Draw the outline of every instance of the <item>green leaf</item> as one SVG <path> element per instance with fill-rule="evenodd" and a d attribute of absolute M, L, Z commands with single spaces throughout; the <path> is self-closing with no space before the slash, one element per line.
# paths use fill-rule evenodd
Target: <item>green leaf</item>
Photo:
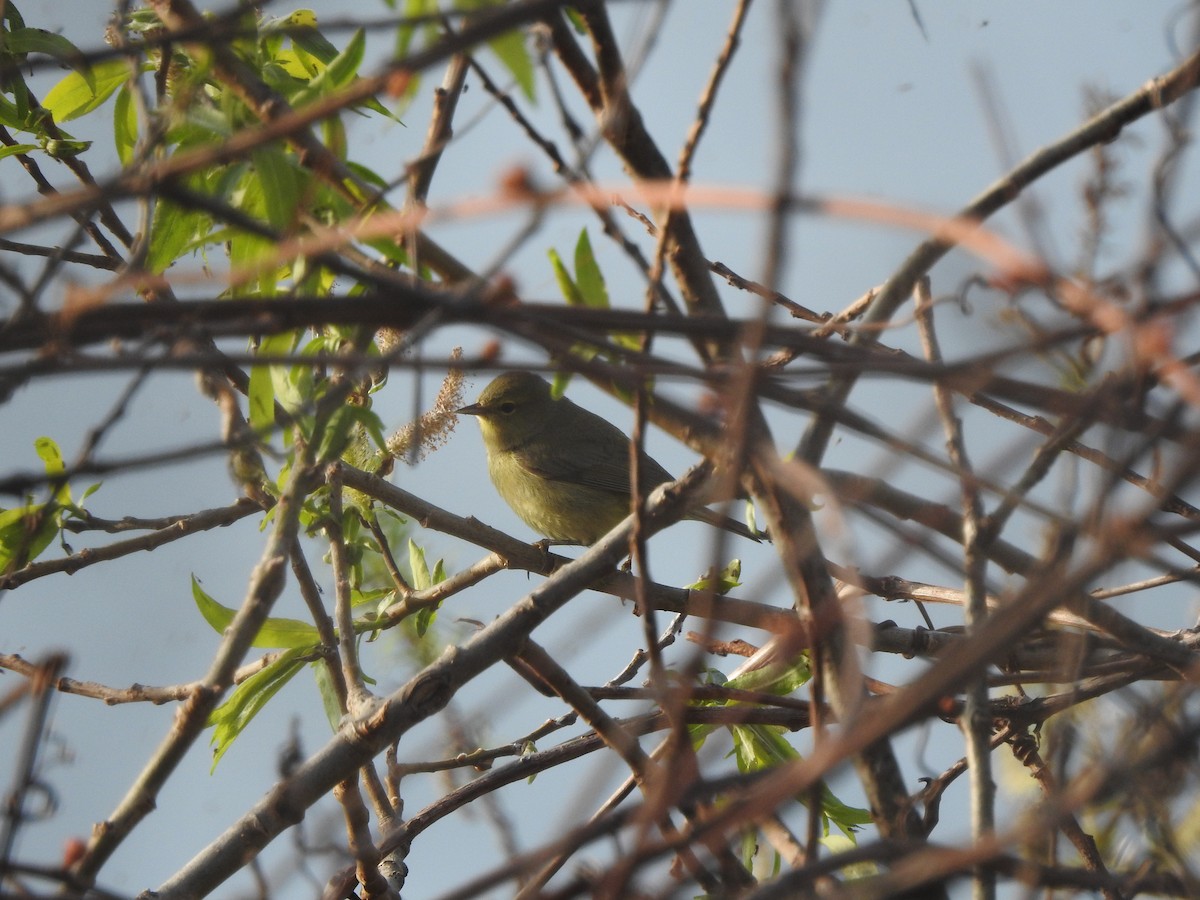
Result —
<path fill-rule="evenodd" d="M 268 435 L 275 426 L 275 404 L 277 400 L 289 411 L 297 409 L 293 388 L 289 386 L 289 373 L 298 368 L 276 365 L 251 366 L 248 394 L 250 426 L 260 435 Z M 281 356 L 292 352 L 299 335 L 295 330 L 269 336 L 260 343 L 258 353 L 265 356 Z M 280 396 L 281 387 L 291 403 L 290 407 Z M 299 402 L 307 402 L 306 397 Z"/>
<path fill-rule="evenodd" d="M 535 98 L 535 72 L 534 65 L 526 44 L 524 32 L 515 28 L 488 41 L 489 48 L 513 76 L 525 97 L 532 102 Z"/>
<path fill-rule="evenodd" d="M 409 550 L 409 564 L 414 590 L 424 590 L 445 580 L 446 576 L 443 561 L 439 558 L 431 574 L 423 550 L 410 538 L 408 542 Z M 417 637 L 424 637 L 436 617 L 439 606 L 428 606 L 419 610 L 415 618 L 415 629 Z"/>
<path fill-rule="evenodd" d="M 22 131 L 41 133 L 35 122 L 31 118 L 27 109 L 22 109 L 4 96 L 0 96 L 0 125 Z"/>
<path fill-rule="evenodd" d="M 36 559 L 50 546 L 59 530 L 57 519 L 52 507 L 44 504 L 37 504 L 0 511 L 0 573 L 8 573 Z"/>
<path fill-rule="evenodd" d="M 365 51 L 365 33 L 364 29 L 357 29 L 344 49 L 328 62 L 324 77 L 328 79 L 331 87 L 338 88 L 345 87 L 354 80 L 362 63 Z"/>
<path fill-rule="evenodd" d="M 49 158 L 60 160 L 74 158 L 87 150 L 92 145 L 92 141 L 84 141 L 55 138 L 43 141 L 42 148 Z"/>
<path fill-rule="evenodd" d="M 585 36 L 588 32 L 586 24 L 581 14 L 575 9 L 567 6 L 564 10 L 569 21 L 580 36 Z"/>
<path fill-rule="evenodd" d="M 65 470 L 65 466 L 60 449 L 54 440 L 44 435 L 35 439 L 34 444 L 35 451 L 43 463 L 46 475 L 52 479 L 63 474 Z M 57 503 L 65 507 L 73 505 L 69 486 L 64 480 L 55 490 L 54 499 Z"/>
<path fill-rule="evenodd" d="M 348 145 L 345 125 L 340 117 L 333 116 L 323 119 L 321 123 L 322 141 L 339 160 L 345 162 L 348 154 Z"/>
<path fill-rule="evenodd" d="M 847 882 L 872 877 L 881 874 L 880 866 L 872 861 L 867 860 L 847 865 L 836 871 Z M 819 839 L 822 846 L 826 848 L 830 856 L 850 851 L 858 845 L 854 837 L 843 834 L 827 834 Z"/>
<path fill-rule="evenodd" d="M 215 771 L 217 764 L 232 744 L 269 700 L 303 667 L 302 658 L 311 648 L 290 648 L 272 662 L 236 687 L 225 701 L 212 712 L 207 723 L 215 729 L 210 743 L 215 747 L 211 771 Z"/>
<path fill-rule="evenodd" d="M 21 154 L 26 154 L 41 149 L 37 144 L 17 144 L 15 145 L 0 147 L 0 159 L 10 156 Z M 14 128 L 20 126 L 10 126 Z M 6 122 L 2 124 L 11 124 Z"/>
<path fill-rule="evenodd" d="M 311 663 L 314 677 L 326 716 L 332 730 L 336 731 L 340 724 L 343 714 L 337 691 L 328 667 L 324 661 L 319 660 Z"/>
<path fill-rule="evenodd" d="M 586 227 L 581 232 L 575 248 L 575 274 L 577 287 L 584 305 L 592 308 L 607 309 L 611 306 L 603 275 L 595 258 Z"/>
<path fill-rule="evenodd" d="M 582 293 L 554 247 L 547 251 L 554 273 L 555 279 L 562 294 L 569 306 L 581 306 L 586 305 Z"/>
<path fill-rule="evenodd" d="M 233 128 L 228 118 L 219 111 L 207 105 L 192 105 L 184 113 L 182 118 L 172 124 L 168 130 L 167 142 L 177 144 L 182 150 L 227 139 L 233 132 Z M 217 169 L 220 174 L 235 170 L 234 166 L 227 169 Z M 218 195 L 222 195 L 221 191 L 214 191 Z"/>
<path fill-rule="evenodd" d="M 325 69 L 312 79 L 307 86 L 292 97 L 292 102 L 295 107 L 301 107 L 352 82 L 357 75 L 365 50 L 365 35 L 362 29 L 358 29 L 345 48 L 329 62 Z"/>
<path fill-rule="evenodd" d="M 44 435 L 34 440 L 35 452 L 43 462 L 46 474 L 52 476 L 65 472 L 65 466 L 60 449 L 54 440 Z"/>
<path fill-rule="evenodd" d="M 55 488 L 52 499 L 42 504 L 33 504 L 7 510 L 0 509 L 0 573 L 11 571 L 36 559 L 48 548 L 60 530 L 63 510 L 78 511 L 71 497 L 69 486 L 63 479 Z M 49 437 L 41 436 L 34 440 L 34 448 L 48 477 L 54 481 L 65 473 L 65 463 L 57 443 Z"/>
<path fill-rule="evenodd" d="M 35 28 L 17 28 L 7 33 L 4 38 L 4 49 L 12 53 L 23 56 L 30 53 L 40 53 L 54 58 L 87 77 L 87 67 L 85 55 L 70 41 L 61 35 Z"/>
<path fill-rule="evenodd" d="M 68 74 L 52 88 L 41 104 L 52 113 L 56 122 L 64 122 L 86 114 L 99 107 L 129 78 L 130 72 L 127 62 L 121 58 L 99 62 L 88 70 L 88 78 L 75 71 Z"/>
<path fill-rule="evenodd" d="M 268 618 L 251 644 L 258 648 L 272 648 L 309 649 L 320 644 L 320 638 L 315 626 L 299 620 L 280 618 Z M 203 590 L 193 574 L 192 579 L 193 597 L 202 616 L 219 634 L 223 634 L 232 622 L 237 611 L 220 604 Z"/>
<path fill-rule="evenodd" d="M 791 693 L 811 679 L 811 665 L 807 653 L 802 653 L 788 665 L 777 662 L 742 674 L 727 681 L 727 686 L 740 690 L 761 691 L 769 692 L 781 696 L 785 696 Z"/>
<path fill-rule="evenodd" d="M 784 738 L 778 729 L 768 726 L 754 725 L 750 726 L 733 726 L 729 729 L 734 741 L 734 751 L 740 771 L 747 773 L 773 767 L 800 759 L 800 754 Z M 859 827 L 872 822 L 869 810 L 849 806 L 839 799 L 822 783 L 822 816 L 826 823 L 832 822 L 851 840 Z M 796 798 L 802 803 L 806 802 L 806 794 Z"/>
<path fill-rule="evenodd" d="M 729 730 L 734 740 L 734 751 L 740 771 L 745 773 L 757 771 L 799 759 L 801 755 L 771 726 L 750 725 L 752 726 L 731 726 Z"/>
<path fill-rule="evenodd" d="M 291 40 L 295 48 L 314 58 L 324 65 L 328 65 L 338 54 L 337 47 L 330 42 L 315 28 L 304 28 L 303 30 L 291 32 Z"/>
<path fill-rule="evenodd" d="M 137 110 L 127 85 L 122 85 L 118 91 L 114 107 L 114 142 L 116 151 L 122 164 L 127 166 L 131 163 L 138 138 L 138 125 Z"/>
<path fill-rule="evenodd" d="M 160 198 L 156 202 L 150 230 L 150 243 L 146 263 L 148 270 L 159 275 L 172 265 L 187 249 L 199 235 L 208 235 L 211 230 L 212 221 L 206 213 L 181 207 L 168 200 Z"/>
<path fill-rule="evenodd" d="M 295 225 L 295 212 L 301 193 L 299 177 L 282 151 L 274 147 L 256 149 L 251 155 L 254 168 L 262 188 L 263 204 L 267 220 L 276 230 L 285 231 Z"/>
<path fill-rule="evenodd" d="M 700 591 L 710 591 L 721 597 L 740 585 L 741 561 L 735 558 L 728 563 L 720 572 L 715 572 L 711 569 L 699 579 L 685 588 L 689 590 Z"/>
<path fill-rule="evenodd" d="M 408 541 L 409 561 L 413 590 L 423 590 L 432 585 L 430 572 L 425 557 L 423 549 L 410 538 Z"/>
<path fill-rule="evenodd" d="M 272 366 L 251 366 L 248 388 L 249 424 L 254 431 L 260 435 L 265 435 L 273 428 L 275 395 Z"/>
<path fill-rule="evenodd" d="M 18 10 L 14 2 L 8 2 L 4 8 L 1 20 L 9 25 L 9 30 L 16 30 L 25 27 L 24 21 Z"/>
<path fill-rule="evenodd" d="M 403 20 L 414 20 L 437 13 L 438 9 L 437 0 L 404 0 L 402 11 Z M 397 31 L 397 38 L 395 50 L 395 58 L 402 58 L 407 55 L 418 29 L 428 32 L 432 30 L 430 25 L 402 25 Z"/>
<path fill-rule="evenodd" d="M 381 449 L 387 443 L 379 416 L 366 407 L 351 405 L 343 405 L 332 414 L 323 431 L 317 451 L 317 462 L 326 462 L 340 457 L 352 445 L 356 438 L 369 436 Z M 366 431 L 365 435 L 361 434 L 355 426 L 360 426 Z"/>
<path fill-rule="evenodd" d="M 229 295 L 240 298 L 251 297 L 269 298 L 276 295 L 279 286 L 276 272 L 265 264 L 274 252 L 275 245 L 261 236 L 240 231 L 234 231 L 229 235 L 228 242 L 230 266 L 236 272 L 257 273 L 256 277 L 247 279 L 232 286 Z"/>
<path fill-rule="evenodd" d="M 290 367 L 276 366 L 271 369 L 276 401 L 292 415 L 298 415 L 310 408 L 313 388 L 313 371 L 311 366 L 297 365 Z M 268 343 L 280 353 L 290 353 L 295 347 L 294 341 L 299 338 L 299 332 L 291 332 L 289 342 L 280 341 L 277 346 L 274 337 L 268 339 Z M 302 352 L 306 355 L 310 353 L 308 348 L 321 339 L 317 339 L 309 344 Z"/>

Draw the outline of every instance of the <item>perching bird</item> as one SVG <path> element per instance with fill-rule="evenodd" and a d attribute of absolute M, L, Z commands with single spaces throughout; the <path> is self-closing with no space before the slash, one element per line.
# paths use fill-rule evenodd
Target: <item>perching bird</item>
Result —
<path fill-rule="evenodd" d="M 501 497 L 531 529 L 554 541 L 591 545 L 630 514 L 630 440 L 624 433 L 604 419 L 564 398 L 555 398 L 547 381 L 529 372 L 510 372 L 495 378 L 474 403 L 456 411 L 477 417 L 483 434 L 490 477 Z M 656 486 L 674 479 L 660 464 L 642 452 L 639 466 L 642 495 L 648 495 Z M 687 517 L 705 521 L 754 540 L 760 539 L 742 524 L 701 507 Z"/>

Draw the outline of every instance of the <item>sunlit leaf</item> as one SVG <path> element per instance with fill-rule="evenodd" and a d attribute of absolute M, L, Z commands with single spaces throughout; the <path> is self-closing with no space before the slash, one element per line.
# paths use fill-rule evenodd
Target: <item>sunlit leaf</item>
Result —
<path fill-rule="evenodd" d="M 38 504 L 0 511 L 0 573 L 7 573 L 36 559 L 50 546 L 58 532 L 58 524 L 51 508 Z"/>
<path fill-rule="evenodd" d="M 285 231 L 294 224 L 296 208 L 300 197 L 300 185 L 298 176 L 284 153 L 277 148 L 258 148 L 251 155 L 255 172 L 261 184 L 264 210 L 268 221 L 276 230 Z"/>
<path fill-rule="evenodd" d="M 35 122 L 31 121 L 31 117 L 27 109 L 22 109 L 17 105 L 4 96 L 0 96 L 0 125 L 16 130 L 33 132 L 37 133 L 38 129 Z M 35 149 L 38 145 L 28 145 L 30 149 Z"/>
<path fill-rule="evenodd" d="M 308 409 L 311 403 L 312 395 L 313 371 L 310 365 L 297 365 L 292 367 L 280 366 L 271 367 L 271 374 L 274 387 L 275 399 L 287 412 L 296 415 Z M 295 332 L 289 332 L 285 340 L 276 335 L 264 341 L 263 346 L 270 345 L 272 354 L 286 354 L 292 352 L 299 335 Z M 306 348 L 304 354 L 310 352 Z"/>
<path fill-rule="evenodd" d="M 53 439 L 46 436 L 40 436 L 34 440 L 34 450 L 42 461 L 46 475 L 52 479 L 64 473 L 66 468 L 61 452 L 57 444 Z M 63 507 L 72 506 L 72 501 L 69 486 L 64 479 L 58 485 L 54 494 L 54 500 Z"/>
<path fill-rule="evenodd" d="M 90 68 L 88 78 L 75 71 L 70 72 L 52 88 L 42 101 L 42 105 L 52 113 L 56 122 L 64 122 L 89 113 L 104 103 L 130 76 L 129 64 L 122 59 L 113 59 L 100 62 Z"/>
<path fill-rule="evenodd" d="M 311 664 L 315 682 L 322 702 L 322 706 L 332 731 L 336 731 L 340 724 L 343 713 L 337 690 L 328 667 L 324 661 L 317 660 Z"/>
<path fill-rule="evenodd" d="M 368 408 L 360 406 L 344 405 L 332 414 L 321 436 L 321 440 L 317 451 L 317 461 L 326 462 L 340 457 L 357 437 L 356 426 L 360 426 L 377 447 L 382 449 L 386 444 L 382 423 L 378 416 Z"/>
<path fill-rule="evenodd" d="M 410 538 L 408 542 L 409 552 L 409 561 L 412 583 L 415 590 L 425 590 L 444 580 L 446 576 L 442 559 L 438 559 L 431 574 L 423 550 Z M 429 606 L 419 610 L 415 618 L 415 628 L 418 637 L 424 637 L 436 617 L 438 606 Z"/>
<path fill-rule="evenodd" d="M 356 77 L 365 51 L 365 33 L 359 28 L 344 49 L 328 63 L 325 69 L 310 81 L 307 87 L 295 94 L 292 99 L 295 106 L 300 107 L 348 84 Z"/>
<path fill-rule="evenodd" d="M 0 159 L 10 156 L 21 154 L 26 154 L 36 151 L 40 149 L 39 145 L 33 144 L 18 144 L 14 145 L 0 147 Z"/>
<path fill-rule="evenodd" d="M 249 425 L 260 435 L 267 434 L 274 424 L 275 384 L 271 367 L 264 365 L 251 366 L 247 395 L 248 399 Z M 265 348 L 260 348 L 260 352 L 267 352 Z"/>
<path fill-rule="evenodd" d="M 755 725 L 751 726 L 732 726 L 729 730 L 734 740 L 734 753 L 740 771 L 747 773 L 775 767 L 782 764 L 800 759 L 800 755 L 783 736 L 779 729 L 768 726 Z M 822 815 L 825 820 L 834 824 L 851 840 L 858 828 L 871 823 L 872 819 L 868 810 L 849 806 L 838 799 L 826 786 L 822 784 Z M 797 800 L 806 803 L 806 796 L 802 795 Z"/>
<path fill-rule="evenodd" d="M 878 864 L 869 860 L 865 860 L 845 866 L 837 871 L 840 876 L 848 881 L 852 881 L 879 875 L 881 871 Z M 821 844 L 828 850 L 830 855 L 834 855 L 852 850 L 857 846 L 856 840 L 844 834 L 826 834 L 819 839 Z"/>
<path fill-rule="evenodd" d="M 723 596 L 731 590 L 741 585 L 740 579 L 741 569 L 741 560 L 734 558 L 723 569 L 718 572 L 711 570 L 698 580 L 686 586 L 687 589 L 697 591 L 711 591 L 719 596 Z"/>
<path fill-rule="evenodd" d="M 320 637 L 315 626 L 299 620 L 280 618 L 267 618 L 251 645 L 260 648 L 310 648 L 320 643 Z M 221 635 L 232 622 L 238 611 L 221 605 L 201 588 L 194 575 L 191 580 L 193 597 L 201 614 L 211 627 Z"/>
<path fill-rule="evenodd" d="M 114 106 L 114 144 L 121 163 L 127 165 L 131 163 L 138 138 L 138 125 L 137 110 L 127 85 L 122 85 L 118 92 Z"/>
<path fill-rule="evenodd" d="M 793 692 L 811 679 L 811 664 L 807 654 L 801 654 L 789 664 L 777 662 L 749 671 L 728 680 L 727 686 L 741 690 L 762 691 L 784 696 Z"/>
<path fill-rule="evenodd" d="M 574 306 L 581 306 L 586 305 L 581 291 L 558 253 L 553 247 L 547 251 L 552 267 L 556 282 L 562 295 L 568 304 Z"/>
<path fill-rule="evenodd" d="M 412 581 L 412 585 L 415 590 L 423 590 L 429 587 L 431 583 L 431 575 L 425 557 L 423 549 L 410 538 L 408 541 L 409 563 Z"/>
<path fill-rule="evenodd" d="M 86 77 L 88 69 L 85 56 L 71 41 L 61 35 L 41 29 L 27 27 L 14 29 L 5 35 L 4 46 L 7 51 L 21 56 L 31 53 L 39 53 L 49 56 L 70 67 Z"/>
<path fill-rule="evenodd" d="M 210 714 L 208 725 L 214 728 L 211 743 L 214 747 L 213 770 L 230 746 L 266 704 L 303 666 L 302 658 L 311 647 L 289 649 L 269 664 L 233 689 L 228 698 Z"/>
<path fill-rule="evenodd" d="M 145 265 L 151 273 L 160 274 L 171 266 L 193 243 L 199 235 L 209 235 L 211 220 L 208 215 L 200 211 L 183 208 L 164 198 L 159 198 L 156 203 L 151 223 L 149 248 Z"/>
<path fill-rule="evenodd" d="M 535 99 L 535 70 L 533 61 L 525 40 L 525 33 L 517 28 L 506 32 L 487 42 L 489 48 L 513 76 L 525 97 L 531 101 Z"/>
<path fill-rule="evenodd" d="M 582 304 L 591 308 L 608 309 L 610 304 L 605 282 L 601 271 L 595 257 L 586 228 L 581 231 L 575 250 L 575 282 Z"/>
<path fill-rule="evenodd" d="M 437 0 L 404 0 L 403 8 L 403 20 L 416 20 L 437 13 L 438 9 Z M 422 29 L 429 30 L 430 25 L 402 25 L 397 31 L 395 54 L 396 58 L 402 58 L 407 55 L 417 31 Z"/>
<path fill-rule="evenodd" d="M 43 141 L 42 148 L 49 158 L 61 160 L 74 158 L 84 152 L 91 147 L 92 142 L 57 138 L 53 138 Z"/>

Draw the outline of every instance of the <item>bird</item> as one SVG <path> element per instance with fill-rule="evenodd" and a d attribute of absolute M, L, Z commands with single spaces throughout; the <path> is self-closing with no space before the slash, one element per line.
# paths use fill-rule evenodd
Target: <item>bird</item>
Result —
<path fill-rule="evenodd" d="M 596 414 L 563 397 L 555 397 L 548 382 L 532 372 L 510 371 L 495 378 L 482 392 L 475 403 L 459 408 L 456 413 L 475 416 L 480 425 L 486 450 L 489 475 L 500 496 L 527 525 L 543 537 L 557 543 L 592 545 L 631 513 L 630 439 L 619 429 Z M 674 480 L 665 468 L 643 451 L 639 458 L 640 491 L 644 497 L 660 484 Z M 756 541 L 761 537 L 742 524 L 702 507 L 688 515 Z"/>

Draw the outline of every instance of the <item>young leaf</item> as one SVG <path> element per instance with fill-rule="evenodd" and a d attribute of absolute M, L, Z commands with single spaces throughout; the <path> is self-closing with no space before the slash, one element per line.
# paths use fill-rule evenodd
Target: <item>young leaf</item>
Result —
<path fill-rule="evenodd" d="M 423 549 L 410 538 L 408 542 L 409 556 L 409 563 L 413 588 L 419 591 L 427 588 L 432 584 L 430 574 Z"/>
<path fill-rule="evenodd" d="M 611 306 L 603 275 L 595 258 L 586 227 L 581 232 L 575 248 L 575 275 L 576 283 L 583 305 L 593 308 L 607 309 Z"/>
<path fill-rule="evenodd" d="M 43 100 L 42 105 L 53 114 L 54 120 L 61 123 L 89 113 L 104 103 L 130 76 L 129 66 L 124 59 L 113 59 L 100 62 L 90 68 L 86 77 L 75 71 L 69 73 L 53 87 Z"/>
<path fill-rule="evenodd" d="M 311 663 L 314 677 L 326 716 L 332 730 L 336 731 L 341 721 L 343 714 L 337 692 L 328 668 L 324 661 L 319 660 Z"/>
<path fill-rule="evenodd" d="M 291 39 L 294 47 L 317 60 L 323 65 L 327 65 L 339 54 L 337 48 L 331 43 L 314 27 L 316 23 L 315 19 L 300 30 L 291 31 Z M 291 27 L 299 27 L 297 24 Z"/>
<path fill-rule="evenodd" d="M 275 648 L 308 649 L 320 644 L 320 638 L 315 626 L 299 620 L 280 618 L 268 618 L 251 645 L 260 648 Z M 203 590 L 193 574 L 192 579 L 192 593 L 198 608 L 205 620 L 221 635 L 232 622 L 237 611 L 220 604 Z"/>
<path fill-rule="evenodd" d="M 409 542 L 409 561 L 413 587 L 417 590 L 424 590 L 444 580 L 446 576 L 442 559 L 437 560 L 431 575 L 423 550 L 410 537 Z M 429 606 L 421 609 L 415 618 L 415 629 L 418 637 L 424 637 L 436 617 L 438 606 Z"/>
<path fill-rule="evenodd" d="M 52 476 L 65 472 L 65 466 L 60 449 L 54 440 L 44 435 L 34 440 L 35 452 L 42 461 L 47 475 Z"/>
<path fill-rule="evenodd" d="M 30 53 L 39 53 L 49 56 L 70 67 L 86 78 L 88 71 L 84 54 L 70 41 L 61 35 L 40 29 L 27 27 L 13 29 L 4 37 L 4 49 L 12 53 L 23 56 Z"/>
<path fill-rule="evenodd" d="M 276 366 L 271 368 L 275 399 L 285 410 L 294 415 L 298 415 L 310 407 L 312 395 L 313 371 L 311 366 L 297 365 L 290 367 Z M 276 344 L 276 335 L 268 339 L 262 346 L 270 345 L 273 353 L 291 353 L 299 336 L 298 332 L 290 332 L 288 341 L 281 340 Z M 313 341 L 304 349 L 303 354 L 309 354 L 309 347 L 318 341 Z"/>
<path fill-rule="evenodd" d="M 359 436 L 368 437 L 375 442 L 376 447 L 384 448 L 386 444 L 382 423 L 378 416 L 367 407 L 348 405 L 341 407 L 332 414 L 322 434 L 317 452 L 317 460 L 322 462 L 340 458 Z"/>
<path fill-rule="evenodd" d="M 61 475 L 65 472 L 65 466 L 60 449 L 54 440 L 46 436 L 40 436 L 34 440 L 35 452 L 42 461 L 46 475 L 52 478 Z M 54 500 L 59 504 L 65 507 L 73 506 L 73 503 L 68 483 L 64 480 L 58 486 L 54 494 Z"/>
<path fill-rule="evenodd" d="M 212 221 L 208 215 L 200 211 L 183 208 L 162 197 L 156 202 L 150 230 L 150 241 L 146 264 L 147 268 L 151 273 L 160 274 L 173 264 L 188 248 L 198 235 L 210 235 Z"/>
<path fill-rule="evenodd" d="M 553 247 L 547 251 L 554 273 L 555 279 L 564 298 L 569 305 L 576 306 L 586 305 L 582 293 L 559 255 Z"/>
<path fill-rule="evenodd" d="M 0 147 L 0 159 L 15 155 L 26 154 L 41 149 L 39 145 L 33 144 L 17 144 L 13 145 Z M 0 120 L 0 124 L 8 125 L 11 127 L 20 127 L 11 125 L 11 123 Z"/>
<path fill-rule="evenodd" d="M 301 193 L 299 179 L 285 154 L 276 147 L 256 149 L 251 155 L 254 168 L 262 188 L 263 204 L 268 222 L 277 230 L 284 231 L 294 225 L 296 208 Z"/>
<path fill-rule="evenodd" d="M 130 165 L 138 139 L 138 123 L 136 106 L 132 101 L 132 96 L 127 85 L 122 85 L 118 92 L 114 107 L 114 142 L 118 157 L 123 165 Z"/>
<path fill-rule="evenodd" d="M 325 69 L 316 75 L 305 88 L 297 92 L 292 98 L 293 105 L 298 108 L 303 106 L 350 83 L 357 75 L 365 50 L 365 36 L 363 30 L 358 29 L 345 48 L 329 62 Z"/>
<path fill-rule="evenodd" d="M 754 772 L 799 759 L 800 755 L 783 737 L 777 729 L 767 726 L 734 726 L 729 729 L 734 741 L 734 752 L 740 772 Z M 872 821 L 869 810 L 852 807 L 839 800 L 824 784 L 822 790 L 822 816 L 826 823 L 832 822 L 851 840 L 859 827 Z M 803 803 L 807 798 L 801 795 L 798 799 Z"/>
<path fill-rule="evenodd" d="M 787 666 L 779 662 L 746 672 L 728 680 L 727 686 L 740 690 L 763 691 L 782 696 L 788 695 L 811 679 L 811 665 L 807 654 L 801 654 Z"/>
<path fill-rule="evenodd" d="M 31 505 L 8 510 L 0 510 L 0 573 L 7 573 L 36 559 L 53 541 L 59 529 L 56 516 L 46 505 Z"/>
<path fill-rule="evenodd" d="M 299 671 L 303 664 L 301 659 L 311 648 L 291 648 L 235 688 L 226 700 L 211 713 L 207 725 L 215 727 L 211 743 L 215 748 L 211 771 L 215 771 L 216 766 L 227 750 L 269 700 L 277 692 Z"/>
<path fill-rule="evenodd" d="M 532 102 L 535 98 L 535 71 L 532 59 L 526 44 L 524 32 L 518 29 L 512 29 L 488 41 L 489 48 L 513 76 L 525 97 Z"/>
<path fill-rule="evenodd" d="M 734 558 L 719 572 L 715 572 L 711 569 L 699 579 L 685 588 L 696 591 L 711 591 L 719 596 L 723 596 L 733 589 L 741 585 L 740 579 L 741 567 L 740 559 Z"/>

